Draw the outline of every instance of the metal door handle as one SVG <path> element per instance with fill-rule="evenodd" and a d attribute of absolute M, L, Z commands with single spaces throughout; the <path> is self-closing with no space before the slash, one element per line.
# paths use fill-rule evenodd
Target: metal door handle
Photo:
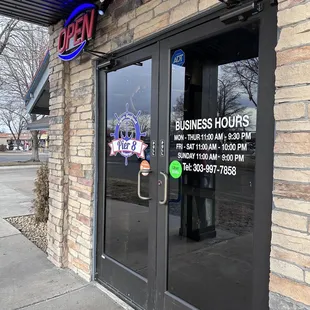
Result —
<path fill-rule="evenodd" d="M 166 173 L 162 172 L 159 173 L 164 177 L 165 182 L 164 187 L 164 199 L 161 201 L 159 201 L 159 204 L 164 205 L 167 203 L 168 195 L 168 175 Z"/>
<path fill-rule="evenodd" d="M 151 173 L 151 170 L 143 170 L 143 169 L 138 172 L 138 180 L 137 191 L 138 197 L 142 200 L 151 200 L 151 198 L 149 197 L 145 197 L 141 195 L 141 174 L 144 173 Z"/>

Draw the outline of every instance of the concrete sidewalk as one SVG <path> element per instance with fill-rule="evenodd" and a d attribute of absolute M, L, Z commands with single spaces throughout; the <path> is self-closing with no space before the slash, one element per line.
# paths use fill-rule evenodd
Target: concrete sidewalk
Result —
<path fill-rule="evenodd" d="M 9 169 L 5 171 L 1 170 L 0 177 L 0 190 L 5 197 L 0 199 L 0 310 L 15 310 L 19 309 L 36 310 L 100 310 L 112 310 L 131 309 L 112 294 L 103 290 L 98 289 L 95 284 L 86 282 L 70 271 L 57 268 L 47 260 L 46 254 L 39 249 L 3 218 L 31 213 L 30 205 L 33 197 L 32 192 L 35 170 L 30 170 L 25 168 L 18 171 Z"/>
<path fill-rule="evenodd" d="M 10 310 L 16 309 L 39 310 L 44 309 L 71 310 L 95 310 L 99 309 L 110 310 L 118 310 L 125 309 L 118 302 L 116 297 L 114 300 L 91 283 L 87 283 L 79 277 L 68 270 L 64 270 L 57 268 L 51 263 L 47 259 L 45 254 L 3 219 L 0 220 L 0 309 Z"/>

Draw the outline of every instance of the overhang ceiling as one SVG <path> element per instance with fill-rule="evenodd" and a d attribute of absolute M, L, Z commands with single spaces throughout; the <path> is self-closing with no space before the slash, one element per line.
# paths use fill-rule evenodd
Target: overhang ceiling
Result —
<path fill-rule="evenodd" d="M 92 0 L 27 0 L 0 0 L 0 15 L 4 15 L 12 18 L 44 26 L 52 25 L 58 22 L 59 20 L 67 18 L 74 9 L 79 5 L 86 2 L 90 3 L 94 3 L 98 1 Z"/>
<path fill-rule="evenodd" d="M 26 107 L 28 114 L 36 114 L 49 115 L 49 96 L 50 98 L 49 91 L 49 69 L 48 67 L 50 56 L 49 52 L 47 52 L 27 92 L 24 97 Z"/>
<path fill-rule="evenodd" d="M 49 128 L 49 117 L 44 117 L 44 118 L 37 120 L 27 125 L 27 130 L 48 130 Z"/>

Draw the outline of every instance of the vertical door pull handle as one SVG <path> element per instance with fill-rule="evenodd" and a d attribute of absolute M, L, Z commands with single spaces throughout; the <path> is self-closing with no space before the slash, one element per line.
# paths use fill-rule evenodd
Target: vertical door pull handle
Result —
<path fill-rule="evenodd" d="M 162 172 L 159 173 L 164 177 L 164 199 L 160 201 L 159 200 L 159 204 L 164 205 L 167 203 L 168 195 L 168 175 L 166 173 Z"/>
<path fill-rule="evenodd" d="M 142 200 L 151 200 L 151 198 L 149 197 L 145 197 L 141 195 L 141 174 L 144 173 L 149 173 L 152 171 L 148 170 L 143 170 L 143 169 L 138 172 L 138 180 L 137 191 L 138 197 Z"/>

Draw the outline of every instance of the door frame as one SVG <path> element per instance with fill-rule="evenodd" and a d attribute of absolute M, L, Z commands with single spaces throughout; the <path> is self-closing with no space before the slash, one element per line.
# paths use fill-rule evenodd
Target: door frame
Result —
<path fill-rule="evenodd" d="M 109 73 L 148 59 L 152 59 L 151 126 L 151 132 L 150 141 L 157 141 L 158 129 L 158 98 L 159 54 L 159 45 L 156 43 L 134 52 L 115 58 L 117 64 L 111 69 L 97 69 L 97 90 L 98 94 L 97 113 L 97 152 L 98 156 L 97 165 L 97 178 L 96 182 L 97 190 L 97 225 L 96 272 L 95 279 L 118 295 L 128 303 L 138 309 L 154 308 L 155 292 L 156 260 L 156 251 L 157 241 L 156 236 L 157 210 L 157 182 L 158 178 L 157 171 L 157 153 L 151 155 L 151 173 L 146 177 L 150 178 L 149 185 L 149 195 L 152 199 L 149 202 L 149 210 L 148 215 L 149 221 L 148 228 L 148 278 L 146 279 L 137 273 L 118 262 L 114 259 L 105 254 L 105 202 L 106 180 L 107 151 L 106 134 L 106 130 L 107 122 L 106 118 L 107 104 L 107 76 Z"/>
<path fill-rule="evenodd" d="M 159 140 L 165 140 L 167 150 L 163 159 L 159 158 L 158 170 L 168 174 L 169 156 L 170 104 L 171 74 L 171 50 L 236 29 L 243 25 L 252 23 L 256 21 L 260 21 L 259 42 L 259 79 L 258 96 L 259 108 L 257 114 L 256 145 L 260 146 L 256 150 L 255 179 L 253 249 L 253 257 L 252 310 L 269 310 L 269 269 L 271 230 L 272 195 L 273 181 L 273 175 L 274 115 L 273 109 L 274 103 L 276 58 L 275 49 L 277 37 L 277 9 L 266 2 L 263 11 L 244 22 L 239 22 L 229 25 L 224 24 L 220 19 L 215 19 L 160 41 L 160 65 L 159 106 L 161 119 L 159 129 Z M 182 310 L 196 309 L 195 307 L 167 291 L 168 261 L 168 205 L 158 207 L 158 218 L 157 237 L 158 242 L 157 255 L 157 309 Z M 159 189 L 159 200 L 163 195 L 163 190 Z"/>
<path fill-rule="evenodd" d="M 254 236 L 260 234 L 260 238 L 255 238 L 253 249 L 253 263 L 255 267 L 253 271 L 253 305 L 251 310 L 267 310 L 269 298 L 269 261 L 270 255 L 273 167 L 274 125 L 274 115 L 273 108 L 274 102 L 276 57 L 275 48 L 277 40 L 277 7 L 271 7 L 269 1 L 264 1 L 265 9 L 242 24 L 249 23 L 257 20 L 261 20 L 259 46 L 260 68 L 258 98 L 260 105 L 257 114 L 257 127 L 256 140 L 261 149 L 256 153 L 255 180 L 256 184 L 255 195 L 255 223 L 260 222 L 262 226 L 254 225 Z M 158 117 L 159 111 L 166 111 L 163 107 L 164 103 L 170 102 L 169 92 L 170 86 L 170 50 L 179 46 L 204 39 L 240 27 L 241 21 L 227 26 L 218 18 L 228 11 L 224 4 L 207 11 L 129 46 L 119 49 L 113 58 L 120 59 L 127 59 L 128 64 L 138 61 L 135 57 L 155 44 L 159 53 L 156 58 L 159 64 L 157 76 L 152 73 L 152 82 L 156 87 L 158 96 L 157 100 L 159 109 L 151 112 Z M 97 69 L 96 97 L 96 159 L 95 196 L 96 208 L 94 246 L 96 255 L 94 255 L 95 279 L 129 304 L 138 309 L 142 308 L 122 292 L 99 278 L 101 255 L 103 251 L 104 230 L 104 200 L 102 188 L 104 187 L 106 154 L 102 147 L 106 145 L 105 134 L 106 120 L 102 121 L 99 116 L 106 111 L 106 84 L 101 82 L 106 80 L 107 71 Z M 153 216 L 153 224 L 155 223 L 157 234 L 152 234 L 152 241 L 149 245 L 149 256 L 153 255 L 152 263 L 148 266 L 152 274 L 149 278 L 148 294 L 147 309 L 154 309 L 163 310 L 165 303 L 169 310 L 182 310 L 195 308 L 165 290 L 167 270 L 167 219 L 156 223 L 158 219 L 164 219 L 167 206 L 158 205 L 158 201 L 164 196 L 161 188 L 155 196 L 157 207 L 152 209 L 157 211 Z M 159 126 L 155 137 L 151 139 L 157 141 L 157 150 L 159 150 L 158 140 L 164 138 L 167 146 L 168 137 L 170 104 L 166 105 L 167 113 L 160 113 L 161 123 L 166 126 Z M 163 179 L 158 175 L 159 171 L 168 172 L 168 157 L 166 152 L 165 161 L 153 159 L 152 168 L 156 173 L 156 179 Z M 132 271 L 123 266 L 119 266 L 123 271 L 133 273 Z M 101 65 L 102 61 L 97 61 L 97 68 Z M 174 38 L 180 38 L 177 43 Z M 157 183 L 153 189 L 158 188 Z M 130 281 L 129 286 L 134 286 Z M 164 65 L 163 59 L 167 59 Z M 163 87 L 168 90 L 162 91 Z M 161 73 L 166 71 L 166 75 Z"/>

